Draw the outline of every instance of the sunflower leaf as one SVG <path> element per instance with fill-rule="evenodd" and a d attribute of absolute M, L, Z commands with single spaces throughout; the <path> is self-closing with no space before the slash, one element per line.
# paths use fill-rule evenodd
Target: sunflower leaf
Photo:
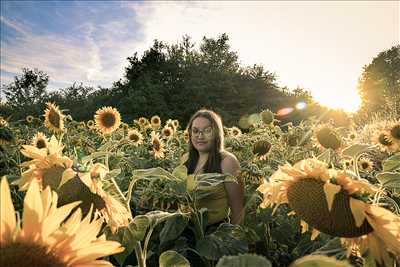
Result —
<path fill-rule="evenodd" d="M 371 148 L 371 146 L 366 144 L 355 144 L 345 148 L 342 153 L 343 153 L 344 156 L 348 156 L 354 158 L 363 153 L 367 151 Z"/>
<path fill-rule="evenodd" d="M 190 264 L 188 260 L 183 256 L 175 251 L 171 250 L 169 250 L 164 252 L 160 255 L 159 262 L 159 266 L 162 267 L 190 267 Z"/>
<path fill-rule="evenodd" d="M 309 255 L 296 260 L 296 261 L 291 264 L 290 267 L 306 267 L 310 266 L 319 267 L 351 267 L 352 265 L 345 261 L 341 261 L 334 259 L 336 258 L 326 256 L 318 255 Z"/>
<path fill-rule="evenodd" d="M 376 178 L 383 186 L 393 188 L 400 188 L 400 173 L 390 172 L 382 172 L 377 175 Z"/>
<path fill-rule="evenodd" d="M 383 162 L 383 171 L 393 171 L 400 168 L 400 153 L 399 153 L 390 157 Z"/>
<path fill-rule="evenodd" d="M 259 266 L 268 267 L 272 266 L 271 262 L 264 257 L 254 254 L 249 254 L 245 253 L 247 254 L 242 254 L 235 256 L 225 256 L 221 258 L 216 266 L 217 267 L 246 267 Z"/>

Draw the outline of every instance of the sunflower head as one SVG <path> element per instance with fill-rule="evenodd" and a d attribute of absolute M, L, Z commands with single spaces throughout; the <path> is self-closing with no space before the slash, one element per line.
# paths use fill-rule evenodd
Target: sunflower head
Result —
<path fill-rule="evenodd" d="M 123 127 L 123 129 L 127 131 L 128 129 L 129 131 L 129 125 L 126 123 L 121 123 Z"/>
<path fill-rule="evenodd" d="M 400 123 L 396 123 L 398 124 L 395 124 L 391 127 L 389 131 L 390 131 L 390 135 L 392 139 L 398 142 L 400 142 Z"/>
<path fill-rule="evenodd" d="M 93 128 L 95 126 L 95 122 L 92 120 L 88 120 L 87 123 L 87 127 L 89 128 Z"/>
<path fill-rule="evenodd" d="M 174 126 L 175 129 L 178 129 L 180 125 L 178 120 L 177 119 L 173 119 L 175 120 L 172 120 L 172 122 Z"/>
<path fill-rule="evenodd" d="M 155 158 L 164 158 L 165 154 L 164 153 L 165 149 L 164 148 L 164 144 L 157 133 L 154 131 L 152 131 L 151 136 L 152 151 L 153 153 Z"/>
<path fill-rule="evenodd" d="M 353 165 L 353 159 L 346 159 L 341 163 L 343 163 L 343 167 L 346 169 L 348 169 L 352 167 Z"/>
<path fill-rule="evenodd" d="M 362 171 L 368 172 L 373 170 L 373 163 L 370 159 L 366 158 L 361 158 L 360 160 L 359 158 L 358 165 L 359 169 Z"/>
<path fill-rule="evenodd" d="M 165 127 L 168 127 L 172 129 L 174 133 L 177 129 L 175 125 L 177 124 L 171 119 L 168 119 L 165 125 Z"/>
<path fill-rule="evenodd" d="M 174 131 L 171 127 L 165 126 L 162 131 L 163 136 L 167 139 L 168 139 L 172 138 Z"/>
<path fill-rule="evenodd" d="M 32 146 L 34 146 L 40 149 L 45 148 L 47 148 L 49 140 L 48 139 L 45 135 L 45 134 L 41 132 L 37 132 L 35 136 L 32 139 L 32 143 L 31 141 Z"/>
<path fill-rule="evenodd" d="M 139 131 L 135 129 L 132 129 L 128 131 L 127 138 L 130 143 L 131 143 L 135 146 L 137 146 L 143 143 L 143 136 Z"/>
<path fill-rule="evenodd" d="M 159 116 L 157 115 L 153 116 L 152 116 L 150 120 L 151 125 L 154 130 L 158 129 L 161 125 L 161 120 Z"/>
<path fill-rule="evenodd" d="M 103 134 L 110 134 L 115 131 L 119 127 L 121 123 L 121 119 L 120 114 L 117 109 L 110 107 L 104 107 L 96 111 L 96 113 L 94 117 L 95 121 L 95 127 Z"/>
<path fill-rule="evenodd" d="M 0 127 L 8 127 L 8 123 L 6 119 L 4 119 L 1 115 L 0 118 Z"/>
<path fill-rule="evenodd" d="M 251 125 L 249 121 L 249 116 L 245 115 L 246 116 L 242 116 L 239 120 L 238 124 L 241 129 L 248 129 L 252 126 Z"/>
<path fill-rule="evenodd" d="M 34 118 L 33 116 L 29 115 L 27 116 L 26 117 L 26 122 L 30 124 L 31 123 L 33 122 Z"/>
<path fill-rule="evenodd" d="M 374 134 L 371 141 L 379 147 L 381 151 L 392 152 L 397 150 L 399 146 L 395 141 L 393 141 L 391 134 L 385 130 L 379 130 L 374 133 Z"/>
<path fill-rule="evenodd" d="M 324 148 L 326 149 L 330 149 L 337 150 L 341 148 L 343 144 L 342 140 L 340 136 L 334 129 L 327 125 L 321 125 L 323 126 L 317 128 L 315 132 L 315 138 L 319 145 Z"/>
<path fill-rule="evenodd" d="M 44 116 L 45 116 L 45 127 L 55 132 L 63 132 L 64 130 L 64 117 L 63 113 L 59 110 L 58 106 L 53 103 L 47 102 L 49 103 L 46 103 L 47 108 L 46 108 Z"/>
<path fill-rule="evenodd" d="M 134 121 L 135 123 L 139 124 L 140 127 L 143 128 L 148 124 L 149 124 L 149 123 L 148 119 L 144 117 L 140 117 L 139 119 Z"/>
<path fill-rule="evenodd" d="M 231 131 L 231 135 L 234 137 L 239 137 L 242 133 L 240 129 L 236 127 L 232 127 L 230 133 Z"/>
<path fill-rule="evenodd" d="M 271 111 L 267 109 L 267 110 L 262 111 L 260 114 L 262 121 L 266 124 L 271 124 L 274 120 L 274 115 L 272 111 L 271 113 Z"/>
<path fill-rule="evenodd" d="M 357 137 L 357 133 L 353 131 L 352 131 L 348 134 L 347 138 L 350 140 L 355 140 Z"/>
<path fill-rule="evenodd" d="M 190 137 L 188 129 L 185 129 L 183 134 L 183 138 L 186 143 L 189 143 Z"/>
<path fill-rule="evenodd" d="M 272 147 L 271 143 L 265 140 L 260 140 L 255 143 L 254 142 L 252 153 L 253 151 L 253 154 L 262 160 L 265 160 L 270 152 Z"/>

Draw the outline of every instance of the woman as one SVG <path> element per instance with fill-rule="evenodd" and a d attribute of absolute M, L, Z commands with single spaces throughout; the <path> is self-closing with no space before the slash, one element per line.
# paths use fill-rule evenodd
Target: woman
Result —
<path fill-rule="evenodd" d="M 242 222 L 244 215 L 243 203 L 244 199 L 244 185 L 239 177 L 240 169 L 240 165 L 236 157 L 231 153 L 224 150 L 224 135 L 222 121 L 219 115 L 212 111 L 205 109 L 201 109 L 194 114 L 191 118 L 188 125 L 189 139 L 189 151 L 182 156 L 182 160 L 187 168 L 189 174 L 216 173 L 230 174 L 236 177 L 238 182 L 224 182 L 216 193 L 198 204 L 201 207 L 207 207 L 209 210 L 209 225 L 223 221 L 227 217 L 228 209 L 228 204 L 231 211 L 231 224 L 239 224 Z M 217 209 L 212 207 L 219 207 Z"/>

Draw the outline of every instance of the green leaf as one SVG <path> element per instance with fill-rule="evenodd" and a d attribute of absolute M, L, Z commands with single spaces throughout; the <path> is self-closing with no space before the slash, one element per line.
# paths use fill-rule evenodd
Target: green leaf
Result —
<path fill-rule="evenodd" d="M 225 255 L 230 255 L 247 252 L 248 250 L 245 233 L 240 226 L 236 225 L 232 225 L 227 223 L 223 223 L 212 233 L 199 240 L 196 244 L 196 249 L 199 253 L 202 256 L 209 260 L 217 260 Z"/>
<path fill-rule="evenodd" d="M 160 233 L 160 243 L 161 245 L 166 242 L 176 239 L 184 230 L 188 224 L 188 218 L 180 214 L 176 216 L 168 219 Z"/>
<path fill-rule="evenodd" d="M 89 154 L 91 155 L 86 156 L 82 159 L 82 163 L 85 165 L 88 162 L 94 159 L 101 157 L 105 157 L 105 156 L 110 154 L 109 152 L 105 151 L 98 151 L 96 152 Z"/>
<path fill-rule="evenodd" d="M 153 227 L 162 222 L 172 217 L 181 215 L 181 214 L 177 212 L 171 213 L 157 210 L 155 211 L 151 211 L 145 214 L 144 216 L 145 216 L 149 219 L 150 223 L 151 226 Z"/>
<path fill-rule="evenodd" d="M 132 242 L 138 240 L 136 241 L 141 241 L 144 239 L 148 226 L 149 228 L 150 222 L 150 221 L 148 217 L 144 215 L 137 215 L 139 216 L 135 216 L 133 220 L 129 225 L 128 227 L 134 238 L 134 240 L 132 240 Z"/>
<path fill-rule="evenodd" d="M 400 153 L 399 153 L 390 157 L 383 162 L 383 171 L 393 171 L 400 168 Z"/>
<path fill-rule="evenodd" d="M 386 187 L 396 188 L 400 188 L 400 173 L 388 172 L 381 172 L 383 173 L 379 173 L 376 177 L 381 184 Z"/>
<path fill-rule="evenodd" d="M 173 170 L 172 175 L 177 178 L 181 180 L 186 180 L 188 175 L 187 173 L 188 171 L 185 165 L 181 164 L 183 165 L 180 165 Z"/>
<path fill-rule="evenodd" d="M 183 256 L 175 251 L 171 250 L 167 251 L 166 251 L 161 254 L 159 260 L 159 266 L 162 267 L 190 267 L 190 264 L 188 260 Z"/>
<path fill-rule="evenodd" d="M 317 255 L 309 255 L 296 260 L 296 261 L 292 263 L 289 267 L 311 267 L 309 266 L 316 267 L 352 267 L 352 265 L 345 261 L 339 261 L 332 257 Z"/>
<path fill-rule="evenodd" d="M 329 164 L 330 162 L 331 155 L 329 154 L 331 154 L 331 150 L 329 149 L 326 150 L 317 157 L 317 159 L 324 162 Z"/>
<path fill-rule="evenodd" d="M 342 153 L 344 156 L 348 156 L 354 158 L 363 153 L 367 151 L 371 148 L 371 146 L 366 144 L 354 144 L 344 149 Z"/>
<path fill-rule="evenodd" d="M 251 254 L 241 254 L 237 256 L 225 256 L 221 258 L 216 266 L 217 267 L 251 267 L 255 266 L 264 267 L 268 267 L 272 266 L 271 262 L 265 258 L 259 255 Z"/>

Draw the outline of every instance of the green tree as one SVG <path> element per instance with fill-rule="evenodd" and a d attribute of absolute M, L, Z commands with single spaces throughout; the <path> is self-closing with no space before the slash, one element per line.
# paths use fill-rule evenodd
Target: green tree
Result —
<path fill-rule="evenodd" d="M 363 67 L 363 72 L 360 79 L 359 78 L 358 90 L 362 100 L 362 109 L 363 113 L 377 112 L 386 109 L 393 110 L 393 109 L 400 113 L 400 45 L 396 45 L 389 49 L 380 53 L 374 58 L 370 64 Z"/>
<path fill-rule="evenodd" d="M 38 116 L 42 111 L 46 97 L 47 92 L 46 90 L 49 80 L 49 76 L 42 71 L 36 69 L 32 70 L 24 67 L 22 76 L 15 76 L 14 81 L 4 87 L 4 92 L 6 99 L 7 104 L 14 110 L 14 119 L 19 119 L 29 114 Z"/>

